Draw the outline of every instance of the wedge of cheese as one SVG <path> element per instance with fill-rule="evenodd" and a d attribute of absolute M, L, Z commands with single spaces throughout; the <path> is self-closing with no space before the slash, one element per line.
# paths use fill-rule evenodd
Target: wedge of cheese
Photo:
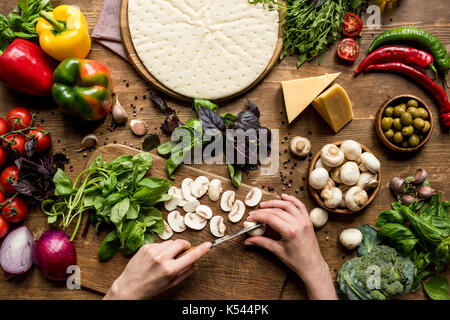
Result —
<path fill-rule="evenodd" d="M 289 124 L 321 93 L 341 74 L 339 72 L 334 74 L 326 74 L 321 76 L 285 81 L 281 82 L 284 98 L 286 111 Z"/>
<path fill-rule="evenodd" d="M 320 115 L 325 121 L 331 127 L 335 133 L 339 132 L 343 127 L 353 119 L 353 114 L 352 105 L 347 93 L 339 84 L 335 84 L 328 89 L 315 99 L 312 103 L 313 106 Z"/>

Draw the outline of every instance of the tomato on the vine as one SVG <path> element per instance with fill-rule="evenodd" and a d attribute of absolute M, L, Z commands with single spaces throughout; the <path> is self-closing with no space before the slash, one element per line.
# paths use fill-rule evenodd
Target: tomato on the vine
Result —
<path fill-rule="evenodd" d="M 19 170 L 17 166 L 9 166 L 4 169 L 0 176 L 0 183 L 4 190 L 8 193 L 14 193 L 17 191 L 16 190 L 13 186 L 14 183 L 18 180 L 19 174 Z"/>
<path fill-rule="evenodd" d="M 337 53 L 340 58 L 344 60 L 352 62 L 356 60 L 359 55 L 360 49 L 358 43 L 352 38 L 346 38 L 342 40 L 341 40 L 337 48 Z"/>
<path fill-rule="evenodd" d="M 0 238 L 2 238 L 8 233 L 9 229 L 9 224 L 7 220 L 2 216 L 0 214 Z"/>
<path fill-rule="evenodd" d="M 27 136 L 31 139 L 37 139 L 36 151 L 39 152 L 46 151 L 44 150 L 50 149 L 49 148 L 51 144 L 51 137 L 47 129 L 44 128 L 39 126 L 37 129 L 33 129 L 29 131 L 28 130 Z M 46 133 L 45 133 L 41 131 L 46 131 Z"/>
<path fill-rule="evenodd" d="M 28 213 L 28 205 L 21 198 L 15 197 L 11 202 L 6 204 L 1 210 L 1 212 L 4 218 L 5 218 L 10 222 L 14 223 L 24 221 Z M 8 201 L 12 199 L 10 199 L 5 200 Z"/>
<path fill-rule="evenodd" d="M 9 134 L 3 139 L 2 143 L 2 147 L 6 149 L 8 149 L 8 145 L 11 150 L 17 151 L 21 156 L 25 151 L 25 144 L 26 142 L 25 137 L 20 134 Z"/>
<path fill-rule="evenodd" d="M 7 118 L 7 124 L 9 129 L 13 129 L 18 130 L 26 128 L 30 126 L 32 119 L 32 115 L 27 109 L 20 107 L 18 107 L 13 109 L 8 113 Z"/>
<path fill-rule="evenodd" d="M 357 14 L 351 13 L 347 13 L 344 18 L 344 21 L 341 28 L 341 32 L 345 35 L 349 37 L 357 37 L 360 33 L 363 28 L 363 23 L 361 19 Z"/>
<path fill-rule="evenodd" d="M 3 135 L 8 133 L 9 131 L 9 129 L 6 121 L 2 118 L 0 118 L 0 135 Z"/>

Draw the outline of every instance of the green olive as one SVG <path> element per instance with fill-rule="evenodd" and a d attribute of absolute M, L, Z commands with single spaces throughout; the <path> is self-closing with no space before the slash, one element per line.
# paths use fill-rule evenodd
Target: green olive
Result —
<path fill-rule="evenodd" d="M 403 136 L 401 132 L 396 132 L 394 135 L 393 139 L 396 144 L 399 144 L 403 142 Z"/>
<path fill-rule="evenodd" d="M 385 116 L 390 117 L 393 115 L 394 109 L 392 106 L 389 106 L 385 108 L 384 113 Z"/>
<path fill-rule="evenodd" d="M 392 129 L 388 129 L 388 130 L 384 132 L 385 136 L 388 140 L 391 140 L 394 136 L 394 131 Z"/>
<path fill-rule="evenodd" d="M 404 126 L 408 126 L 412 124 L 413 121 L 412 116 L 411 114 L 407 112 L 403 112 L 401 116 L 401 122 Z"/>
<path fill-rule="evenodd" d="M 420 143 L 420 138 L 415 134 L 414 134 L 410 136 L 408 140 L 408 144 L 412 147 L 415 147 L 419 145 Z"/>
<path fill-rule="evenodd" d="M 408 101 L 407 104 L 408 107 L 417 108 L 418 106 L 418 102 L 416 100 L 412 99 Z"/>
<path fill-rule="evenodd" d="M 408 141 L 404 141 L 401 143 L 401 147 L 406 148 L 410 147 L 409 146 Z"/>
<path fill-rule="evenodd" d="M 416 118 L 416 120 L 415 118 L 413 122 L 414 128 L 416 128 L 418 130 L 422 130 L 424 128 L 425 124 L 425 120 L 424 120 L 421 118 Z"/>
<path fill-rule="evenodd" d="M 402 124 L 400 118 L 395 118 L 393 121 L 393 127 L 397 130 L 401 130 L 402 128 Z"/>
<path fill-rule="evenodd" d="M 406 107 L 401 106 L 403 105 L 399 105 L 394 108 L 394 116 L 399 117 L 400 117 L 403 112 L 406 111 Z"/>
<path fill-rule="evenodd" d="M 429 115 L 426 109 L 422 108 L 418 108 L 416 111 L 416 116 L 414 117 L 419 118 L 421 118 L 425 120 L 428 119 Z"/>
<path fill-rule="evenodd" d="M 412 115 L 414 115 L 414 112 L 416 112 L 417 108 L 413 107 L 408 107 L 406 111 L 407 112 L 411 114 Z"/>
<path fill-rule="evenodd" d="M 414 133 L 414 129 L 413 126 L 405 126 L 407 127 L 403 127 L 401 132 L 404 137 L 409 137 Z"/>
<path fill-rule="evenodd" d="M 425 120 L 424 122 L 424 126 L 421 130 L 422 133 L 428 133 L 431 127 L 431 125 L 429 121 Z"/>
<path fill-rule="evenodd" d="M 384 131 L 385 131 L 391 128 L 393 123 L 393 118 L 389 117 L 384 117 L 381 122 L 381 125 Z"/>

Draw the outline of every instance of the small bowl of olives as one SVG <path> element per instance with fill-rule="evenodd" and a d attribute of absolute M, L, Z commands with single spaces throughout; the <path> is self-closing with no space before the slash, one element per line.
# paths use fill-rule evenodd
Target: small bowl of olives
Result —
<path fill-rule="evenodd" d="M 378 111 L 375 125 L 378 137 L 385 146 L 393 151 L 405 153 L 414 152 L 422 148 L 431 136 L 434 125 L 431 111 L 424 101 L 417 97 L 412 95 L 399 95 L 387 101 Z"/>

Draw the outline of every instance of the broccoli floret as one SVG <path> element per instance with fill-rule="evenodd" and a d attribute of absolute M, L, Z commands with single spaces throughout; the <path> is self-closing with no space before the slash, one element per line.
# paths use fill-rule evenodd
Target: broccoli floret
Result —
<path fill-rule="evenodd" d="M 372 251 L 361 257 L 357 257 L 348 261 L 340 270 L 338 276 L 338 281 L 341 288 L 345 289 L 351 285 L 353 294 L 348 298 L 384 300 L 404 294 L 410 290 L 411 285 L 415 270 L 414 265 L 410 259 L 398 256 L 396 250 L 387 246 L 381 245 L 372 249 Z M 355 284 L 359 284 L 357 288 L 359 292 L 355 293 Z"/>

